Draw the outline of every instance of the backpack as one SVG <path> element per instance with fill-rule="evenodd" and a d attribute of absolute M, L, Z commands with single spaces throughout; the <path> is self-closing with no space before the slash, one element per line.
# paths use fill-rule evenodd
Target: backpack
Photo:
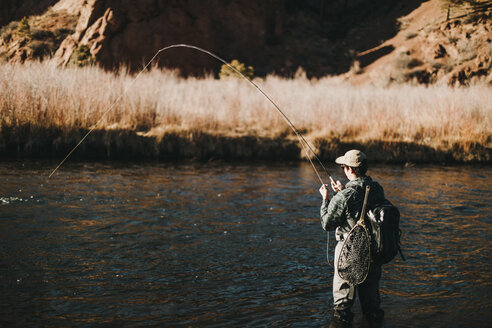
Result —
<path fill-rule="evenodd" d="M 400 215 L 399 209 L 388 201 L 383 204 L 374 206 L 367 214 L 366 219 L 369 223 L 368 226 L 371 236 L 371 254 L 372 262 L 379 265 L 385 264 L 391 261 L 397 254 L 399 252 L 403 260 L 405 260 L 400 248 L 401 231 L 399 227 Z"/>

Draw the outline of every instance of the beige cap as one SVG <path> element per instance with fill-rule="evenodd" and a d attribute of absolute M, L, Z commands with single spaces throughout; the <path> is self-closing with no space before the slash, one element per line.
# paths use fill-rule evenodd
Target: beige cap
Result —
<path fill-rule="evenodd" d="M 359 167 L 366 158 L 365 154 L 359 150 L 353 150 L 347 151 L 344 156 L 338 157 L 335 162 L 338 164 L 341 164 L 352 167 Z"/>

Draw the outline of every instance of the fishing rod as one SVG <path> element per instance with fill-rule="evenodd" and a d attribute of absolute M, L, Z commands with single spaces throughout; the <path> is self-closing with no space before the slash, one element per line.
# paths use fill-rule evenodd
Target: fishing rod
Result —
<path fill-rule="evenodd" d="M 254 87 L 272 104 L 296 135 L 312 166 L 318 178 L 323 185 L 325 184 L 316 168 L 308 151 L 309 150 L 333 183 L 334 181 L 321 161 L 305 138 L 294 125 L 292 122 L 280 108 L 259 86 L 233 66 L 226 62 L 225 60 L 209 51 L 196 46 L 185 44 L 175 44 L 163 48 L 158 51 L 135 77 L 131 83 L 125 88 L 123 92 L 101 116 L 101 117 L 96 123 L 82 138 L 76 145 L 50 174 L 49 179 L 55 173 L 68 158 L 96 128 L 106 114 L 114 108 L 116 104 L 126 93 L 133 85 L 140 75 L 144 72 L 160 53 L 173 48 L 187 48 L 196 50 L 209 55 L 221 62 L 245 79 Z"/>
<path fill-rule="evenodd" d="M 223 59 L 209 51 L 196 46 L 185 44 L 175 44 L 163 48 L 157 51 L 156 53 L 135 77 L 122 93 L 101 116 L 101 117 L 96 123 L 83 137 L 50 174 L 49 179 L 57 171 L 70 156 L 96 128 L 105 115 L 113 109 L 118 101 L 120 100 L 133 85 L 139 77 L 150 65 L 160 53 L 173 48 L 187 48 L 196 50 L 209 55 L 214 58 L 223 63 L 233 71 L 246 80 L 264 96 L 274 107 L 280 114 L 294 132 L 307 156 L 309 161 L 322 185 L 326 185 L 325 184 L 311 158 L 308 151 L 309 150 L 328 176 L 333 185 L 335 182 L 311 146 L 295 126 L 292 122 L 274 101 L 257 85 L 253 81 Z M 333 267 L 333 263 L 330 260 L 329 249 L 330 239 L 329 232 L 327 232 L 327 260 L 329 265 Z"/>

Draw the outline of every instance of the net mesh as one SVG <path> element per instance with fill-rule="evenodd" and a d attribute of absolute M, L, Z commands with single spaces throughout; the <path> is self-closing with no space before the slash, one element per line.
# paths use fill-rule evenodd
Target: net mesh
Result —
<path fill-rule="evenodd" d="M 340 254 L 337 263 L 338 274 L 343 279 L 354 285 L 362 283 L 367 276 L 369 270 L 370 260 L 370 238 L 367 230 L 362 224 L 357 224 L 350 232 L 347 236 L 342 246 Z"/>

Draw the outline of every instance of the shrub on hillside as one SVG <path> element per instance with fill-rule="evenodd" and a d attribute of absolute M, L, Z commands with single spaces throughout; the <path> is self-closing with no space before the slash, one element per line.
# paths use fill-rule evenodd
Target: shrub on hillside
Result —
<path fill-rule="evenodd" d="M 233 67 L 238 71 L 245 76 L 250 79 L 253 78 L 254 74 L 254 70 L 252 66 L 245 66 L 245 64 L 238 61 L 238 60 L 234 59 L 228 64 Z M 235 76 L 239 76 L 236 71 L 235 72 L 232 68 L 225 64 L 223 64 L 220 71 L 219 76 L 220 79 L 229 78 L 227 77 Z"/>
<path fill-rule="evenodd" d="M 28 38 L 29 37 L 31 36 L 31 30 L 27 17 L 24 17 L 19 23 L 17 27 L 17 32 L 19 36 Z"/>
<path fill-rule="evenodd" d="M 95 63 L 95 59 L 90 52 L 89 46 L 85 45 L 80 45 L 74 52 L 71 59 L 71 62 L 77 66 L 81 67 L 94 64 Z"/>
<path fill-rule="evenodd" d="M 479 18 L 481 16 L 476 14 L 485 13 L 489 9 L 490 5 L 490 1 L 470 0 L 442 0 L 442 9 L 446 11 L 446 21 L 450 20 L 452 15 L 457 17 L 458 13 L 462 15 L 465 13 L 472 22 Z"/>

